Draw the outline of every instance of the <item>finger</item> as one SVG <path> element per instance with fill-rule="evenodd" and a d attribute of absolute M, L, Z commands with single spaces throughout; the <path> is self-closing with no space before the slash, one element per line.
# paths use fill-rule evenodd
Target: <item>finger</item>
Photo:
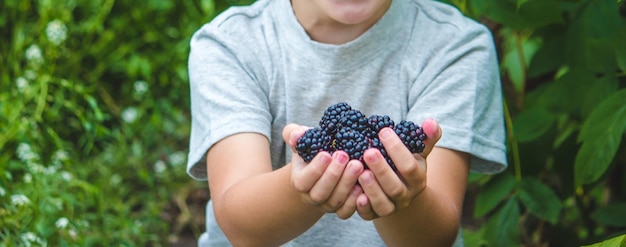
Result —
<path fill-rule="evenodd" d="M 283 129 L 282 135 L 283 139 L 291 148 L 294 153 L 296 152 L 295 147 L 297 143 L 298 138 L 300 138 L 308 128 L 304 126 L 295 124 L 287 124 Z"/>
<path fill-rule="evenodd" d="M 377 181 L 379 185 L 386 195 L 394 201 L 398 198 L 402 197 L 408 193 L 408 190 L 402 179 L 396 174 L 387 162 L 379 150 L 375 149 L 367 149 L 364 154 L 364 158 L 371 172 L 373 172 Z M 409 153 L 408 150 L 400 150 L 400 151 Z M 415 162 L 411 155 L 411 162 Z"/>
<path fill-rule="evenodd" d="M 413 174 L 417 168 L 417 162 L 414 155 L 409 151 L 402 141 L 394 131 L 390 128 L 383 128 L 379 133 L 379 137 L 388 155 L 394 163 L 397 170 L 402 180 L 413 176 L 416 174 Z M 374 169 L 377 179 L 382 179 L 381 184 L 391 184 L 390 180 L 394 177 L 390 176 L 381 176 L 383 171 Z M 388 188 L 390 190 L 394 190 L 398 188 Z"/>
<path fill-rule="evenodd" d="M 356 185 L 354 185 L 351 190 L 349 195 L 346 199 L 345 203 L 336 211 L 337 216 L 342 219 L 347 219 L 351 217 L 354 213 L 356 211 L 357 199 L 363 192 L 360 186 Z"/>
<path fill-rule="evenodd" d="M 318 205 L 325 203 L 329 198 L 334 191 L 342 176 L 347 164 L 349 157 L 345 152 L 335 152 L 332 157 L 332 160 L 323 173 L 319 179 L 313 186 L 309 193 L 310 200 Z M 349 193 L 349 189 L 345 189 L 344 198 Z M 334 209 L 328 207 L 324 209 L 334 212 Z M 340 203 L 344 203 L 342 198 Z M 344 193 L 341 190 L 340 193 Z"/>
<path fill-rule="evenodd" d="M 328 212 L 333 212 L 337 209 L 341 207 L 346 202 L 347 198 L 353 189 L 357 181 L 358 177 L 364 169 L 362 163 L 356 160 L 352 160 L 348 162 L 345 170 L 343 172 L 342 176 L 327 202 L 326 203 L 328 208 Z M 337 151 L 346 155 L 346 159 L 350 157 L 342 151 Z"/>
<path fill-rule="evenodd" d="M 331 163 L 332 159 L 328 152 L 320 152 L 315 157 L 308 165 L 299 167 L 294 166 L 293 169 L 292 182 L 296 190 L 302 192 L 306 192 L 310 191 L 329 165 Z"/>
<path fill-rule="evenodd" d="M 369 199 L 366 194 L 362 193 L 358 197 L 356 201 L 357 212 L 362 219 L 367 220 L 372 220 L 378 218 L 376 214 L 373 210 L 369 202 Z"/>
<path fill-rule="evenodd" d="M 442 132 L 441 128 L 437 122 L 433 119 L 430 118 L 425 120 L 422 124 L 422 128 L 427 137 L 423 142 L 426 146 L 422 153 L 419 154 L 423 157 L 427 157 L 441 137 L 442 136 Z"/>
<path fill-rule="evenodd" d="M 394 202 L 389 199 L 386 194 L 380 186 L 373 172 L 369 171 L 364 171 L 359 177 L 358 181 L 364 192 L 367 196 L 369 203 L 375 214 L 382 217 L 390 215 L 395 212 L 395 206 Z"/>

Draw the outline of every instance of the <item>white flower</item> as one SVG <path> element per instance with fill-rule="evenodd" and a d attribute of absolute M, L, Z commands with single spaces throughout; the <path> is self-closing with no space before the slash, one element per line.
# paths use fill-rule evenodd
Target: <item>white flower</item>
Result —
<path fill-rule="evenodd" d="M 35 174 L 47 174 L 46 169 L 44 166 L 35 162 L 28 162 L 28 167 L 31 172 Z"/>
<path fill-rule="evenodd" d="M 30 174 L 25 174 L 23 178 L 24 182 L 27 183 L 31 183 L 32 181 L 32 175 Z"/>
<path fill-rule="evenodd" d="M 77 237 L 77 233 L 76 230 L 72 229 L 71 228 L 68 232 L 68 233 L 70 236 L 71 237 L 74 239 L 78 238 Z"/>
<path fill-rule="evenodd" d="M 72 174 L 70 172 L 66 171 L 62 171 L 61 173 L 61 177 L 64 181 L 69 182 L 72 178 Z"/>
<path fill-rule="evenodd" d="M 166 170 L 166 166 L 165 162 L 161 160 L 157 160 L 154 165 L 154 169 L 156 173 L 162 173 Z"/>
<path fill-rule="evenodd" d="M 63 150 L 58 150 L 54 153 L 53 158 L 54 159 L 60 161 L 64 161 L 68 160 L 69 156 L 67 152 Z"/>
<path fill-rule="evenodd" d="M 132 123 L 136 120 L 138 116 L 138 112 L 136 108 L 132 107 L 128 107 L 130 108 L 126 108 L 122 113 L 121 116 L 124 121 L 128 123 Z"/>
<path fill-rule="evenodd" d="M 0 196 L 2 196 L 6 195 L 6 192 L 4 188 L 2 187 L 0 187 Z"/>
<path fill-rule="evenodd" d="M 27 232 L 27 233 L 22 234 L 21 233 L 20 238 L 25 246 L 32 246 L 31 243 L 35 243 L 38 244 L 34 246 L 47 246 L 47 243 L 36 235 L 36 234 L 31 232 Z"/>
<path fill-rule="evenodd" d="M 25 205 L 30 203 L 30 201 L 25 195 L 21 194 L 16 194 L 11 196 L 11 203 L 15 206 L 20 206 Z"/>
<path fill-rule="evenodd" d="M 63 22 L 63 21 L 57 19 L 52 21 L 47 24 L 46 31 L 45 31 L 49 41 L 55 45 L 58 45 L 65 41 L 67 37 L 67 28 Z"/>
<path fill-rule="evenodd" d="M 25 52 L 25 56 L 27 60 L 28 61 L 37 67 L 43 63 L 43 58 L 41 49 L 36 44 L 32 44 L 34 45 L 29 46 Z"/>
<path fill-rule="evenodd" d="M 39 158 L 38 154 L 34 153 L 30 145 L 26 143 L 20 143 L 18 146 L 17 150 L 16 152 L 18 157 L 23 161 L 31 161 L 39 159 Z"/>
<path fill-rule="evenodd" d="M 60 229 L 66 228 L 68 226 L 69 222 L 69 221 L 66 217 L 62 217 L 60 218 L 55 222 L 55 226 Z"/>
<path fill-rule="evenodd" d="M 180 165 L 184 163 L 186 159 L 184 152 L 178 151 L 174 153 L 173 153 L 168 157 L 171 164 L 174 165 Z"/>
<path fill-rule="evenodd" d="M 135 93 L 140 96 L 147 92 L 148 88 L 148 84 L 146 81 L 140 80 L 136 80 L 133 85 L 134 87 Z"/>
<path fill-rule="evenodd" d="M 25 90 L 29 85 L 29 83 L 27 79 L 23 77 L 18 77 L 16 80 L 16 85 L 19 92 L 24 92 Z"/>
<path fill-rule="evenodd" d="M 52 165 L 45 167 L 43 171 L 44 174 L 49 175 L 55 174 L 58 170 L 56 166 Z"/>

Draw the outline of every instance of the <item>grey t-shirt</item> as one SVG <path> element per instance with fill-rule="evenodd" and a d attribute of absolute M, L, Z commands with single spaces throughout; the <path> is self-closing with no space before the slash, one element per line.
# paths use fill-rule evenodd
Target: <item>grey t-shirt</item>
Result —
<path fill-rule="evenodd" d="M 454 8 L 439 2 L 427 0 L 393 0 L 390 9 L 378 22 L 356 40 L 340 45 L 325 44 L 313 41 L 299 24 L 288 0 L 259 0 L 250 6 L 230 8 L 197 31 L 192 38 L 189 62 L 192 120 L 187 171 L 190 176 L 199 180 L 206 180 L 206 152 L 214 143 L 234 133 L 253 132 L 263 134 L 270 140 L 273 168 L 278 168 L 290 161 L 290 151 L 281 138 L 282 128 L 288 123 L 316 126 L 324 110 L 333 103 L 346 102 L 368 115 L 387 115 L 397 121 L 404 119 L 420 124 L 428 117 L 438 121 L 444 133 L 437 145 L 471 154 L 471 171 L 486 173 L 500 172 L 507 167 L 501 90 L 497 57 L 491 34 L 486 27 L 464 16 Z M 305 233 L 288 244 L 296 246 L 384 246 L 371 221 L 363 221 L 357 214 L 348 220 L 341 220 L 333 214 L 327 214 Z M 201 245 L 212 246 L 228 245 L 215 221 L 210 201 L 207 210 L 207 231 L 199 241 Z"/>

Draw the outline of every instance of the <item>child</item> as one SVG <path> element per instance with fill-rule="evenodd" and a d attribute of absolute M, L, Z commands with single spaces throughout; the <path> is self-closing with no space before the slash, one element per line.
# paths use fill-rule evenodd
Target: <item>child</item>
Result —
<path fill-rule="evenodd" d="M 463 246 L 459 228 L 468 171 L 491 173 L 502 171 L 506 166 L 505 136 L 497 58 L 491 34 L 484 26 L 465 17 L 452 7 L 436 1 L 419 0 L 259 0 L 250 6 L 229 8 L 195 33 L 192 39 L 189 59 L 192 123 L 187 171 L 195 179 L 208 180 L 212 200 L 207 204 L 206 231 L 199 239 L 199 246 L 440 246 Z M 420 124 L 427 135 L 425 152 L 412 155 L 390 128 L 380 130 L 381 141 L 399 171 L 394 172 L 377 149 L 368 149 L 364 155 L 364 163 L 349 159 L 345 152 L 321 153 L 307 164 L 294 152 L 294 144 L 309 126 L 317 126 L 325 108 L 340 102 L 346 102 L 367 115 L 387 115 L 397 122 L 404 119 Z"/>

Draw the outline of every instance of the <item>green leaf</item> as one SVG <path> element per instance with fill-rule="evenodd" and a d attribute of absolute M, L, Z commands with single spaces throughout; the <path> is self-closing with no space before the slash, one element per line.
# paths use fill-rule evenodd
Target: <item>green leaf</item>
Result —
<path fill-rule="evenodd" d="M 626 72 L 626 28 L 623 28 L 621 31 L 617 32 L 617 34 L 615 38 L 615 49 L 616 57 L 618 65 L 622 72 Z"/>
<path fill-rule="evenodd" d="M 623 135 L 626 128 L 626 88 L 615 92 L 594 109 L 590 116 L 585 121 L 578 137 L 578 141 L 584 143 L 577 154 L 575 162 L 575 182 L 576 186 L 592 183 L 598 180 L 605 172 L 610 165 L 616 153 Z"/>
<path fill-rule="evenodd" d="M 564 44 L 566 43 L 565 30 L 559 26 L 551 26 L 543 29 L 535 31 L 533 35 L 542 37 L 542 43 L 540 47 L 530 61 L 528 68 L 528 77 L 531 78 L 540 76 L 557 70 L 565 64 L 565 48 Z"/>
<path fill-rule="evenodd" d="M 556 195 L 552 189 L 537 179 L 526 177 L 521 182 L 518 197 L 524 205 L 532 214 L 553 224 L 557 223 L 563 206 L 560 198 Z"/>
<path fill-rule="evenodd" d="M 565 114 L 578 115 L 584 98 L 588 96 L 590 84 L 597 80 L 595 76 L 584 69 L 584 68 L 577 67 L 570 69 L 562 76 L 555 81 L 546 83 L 541 87 L 529 92 L 527 96 L 527 107 L 530 108 L 537 107 L 544 108 L 550 112 L 557 114 Z"/>
<path fill-rule="evenodd" d="M 472 1 L 472 8 L 484 15 L 488 18 L 511 28 L 519 30 L 528 29 L 534 29 L 551 24 L 562 22 L 562 18 L 560 6 L 558 1 L 546 0 L 532 0 L 524 1 L 523 5 L 520 6 L 518 0 L 483 0 L 479 1 Z"/>
<path fill-rule="evenodd" d="M 503 68 L 506 70 L 508 76 L 515 87 L 516 91 L 521 92 L 525 89 L 525 85 L 527 69 L 534 55 L 540 48 L 541 44 L 541 40 L 537 38 L 532 38 L 510 29 L 506 29 L 502 31 L 502 35 L 504 38 L 503 44 L 504 50 L 504 59 L 502 63 Z"/>
<path fill-rule="evenodd" d="M 553 124 L 556 118 L 554 114 L 552 114 L 546 110 L 536 107 L 520 112 L 513 121 L 514 130 L 516 139 L 520 142 L 527 142 L 532 141 L 536 139 L 541 136 L 549 130 Z"/>
<path fill-rule="evenodd" d="M 509 247 L 516 246 L 520 246 L 520 237 L 519 226 L 520 210 L 515 198 L 509 198 L 501 209 L 488 220 L 485 226 L 485 238 L 490 244 L 487 246 L 505 246 Z"/>
<path fill-rule="evenodd" d="M 597 209 L 591 216 L 593 219 L 603 224 L 613 226 L 622 227 L 626 227 L 626 203 L 616 203 Z"/>
<path fill-rule="evenodd" d="M 603 77 L 595 79 L 594 81 L 590 82 L 588 87 L 587 94 L 584 98 L 582 107 L 581 111 L 581 115 L 586 118 L 602 101 L 608 97 L 613 93 L 618 90 L 619 84 L 618 78 L 612 75 L 608 75 Z"/>
<path fill-rule="evenodd" d="M 612 40 L 605 38 L 588 38 L 584 39 L 587 46 L 586 53 L 586 67 L 592 71 L 600 73 L 612 73 L 617 66 L 616 62 L 615 51 Z"/>
<path fill-rule="evenodd" d="M 477 196 L 474 214 L 475 217 L 479 217 L 483 216 L 494 209 L 501 202 L 512 192 L 515 187 L 515 180 L 510 173 L 503 173 L 494 177 L 482 187 L 482 189 Z"/>
<path fill-rule="evenodd" d="M 601 242 L 589 245 L 581 246 L 584 247 L 625 247 L 626 245 L 626 233 L 625 235 L 621 235 Z"/>

